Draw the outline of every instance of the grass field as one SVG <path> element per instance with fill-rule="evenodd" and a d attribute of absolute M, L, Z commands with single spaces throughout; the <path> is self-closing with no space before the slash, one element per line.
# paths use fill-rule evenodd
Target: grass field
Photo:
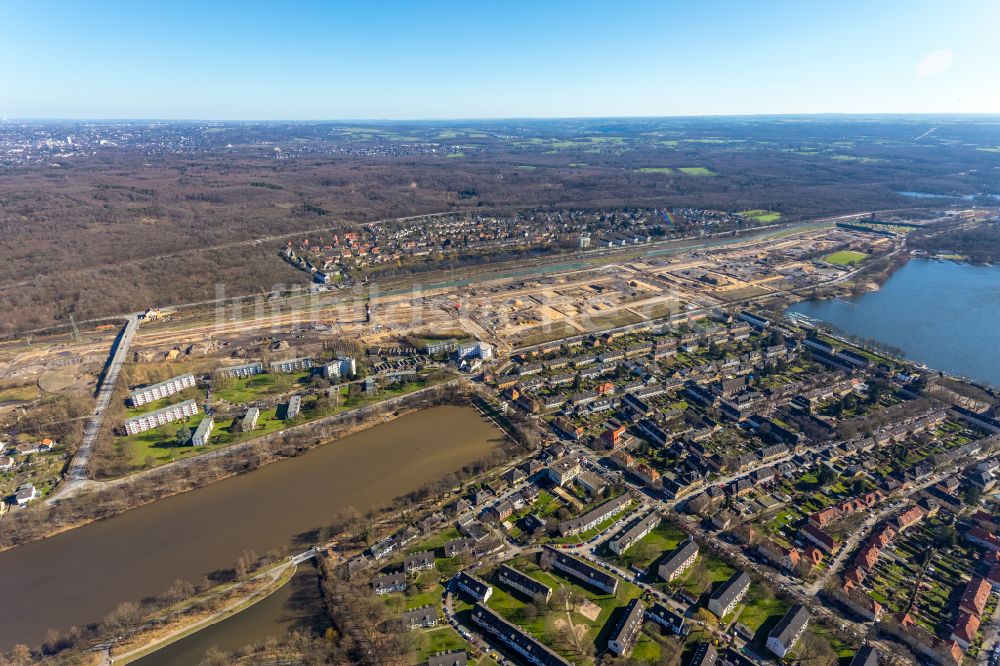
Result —
<path fill-rule="evenodd" d="M 842 250 L 825 256 L 824 261 L 832 264 L 846 266 L 851 266 L 861 262 L 869 256 L 865 253 L 846 250 Z"/>
<path fill-rule="evenodd" d="M 342 388 L 340 405 L 314 409 L 308 399 L 303 401 L 303 411 L 294 419 L 288 420 L 278 417 L 279 406 L 261 409 L 257 429 L 247 433 L 230 431 L 231 418 L 217 419 L 215 428 L 207 445 L 200 447 L 179 444 L 176 440 L 176 433 L 184 425 L 193 432 L 204 417 L 201 413 L 185 421 L 177 421 L 139 434 L 120 437 L 116 443 L 134 469 L 152 468 L 179 459 L 188 458 L 297 425 L 329 416 L 368 404 L 410 393 L 428 386 L 428 382 L 422 380 L 381 390 L 375 398 L 361 395 L 348 397 Z M 260 397 L 259 390 L 270 390 L 273 386 L 272 382 L 257 382 L 255 390 L 241 385 L 225 389 L 232 398 L 245 397 L 247 390 L 251 397 Z M 272 376 L 263 374 L 251 380 Z M 295 375 L 279 375 L 278 377 L 295 377 Z"/>
<path fill-rule="evenodd" d="M 781 213 L 775 211 L 760 209 L 755 209 L 751 210 L 739 211 L 738 214 L 758 222 L 767 223 L 774 222 L 781 218 Z"/>
<path fill-rule="evenodd" d="M 705 167 L 680 167 L 679 170 L 683 173 L 687 175 L 698 176 L 715 176 L 714 172 L 709 169 Z"/>
<path fill-rule="evenodd" d="M 644 167 L 637 169 L 637 173 L 662 174 L 670 174 L 674 172 L 674 169 L 667 167 Z"/>

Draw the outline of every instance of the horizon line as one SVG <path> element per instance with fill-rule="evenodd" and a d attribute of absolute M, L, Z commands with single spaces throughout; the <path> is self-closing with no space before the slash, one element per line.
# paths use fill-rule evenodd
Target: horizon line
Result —
<path fill-rule="evenodd" d="M 756 118 L 774 119 L 783 118 L 922 118 L 1000 118 L 1000 111 L 988 112 L 844 112 L 715 114 L 571 116 L 495 116 L 400 118 L 282 118 L 278 117 L 266 118 L 154 117 L 109 117 L 29 116 L 1 117 L 0 122 L 90 122 L 94 123 L 135 122 L 272 123 L 282 122 L 291 123 L 401 123 L 529 121 L 575 121 L 703 119 Z"/>

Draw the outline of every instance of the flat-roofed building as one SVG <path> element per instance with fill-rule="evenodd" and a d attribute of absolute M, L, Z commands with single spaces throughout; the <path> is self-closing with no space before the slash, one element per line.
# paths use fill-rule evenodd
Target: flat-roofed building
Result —
<path fill-rule="evenodd" d="M 270 373 L 287 373 L 300 372 L 311 369 L 313 363 L 311 358 L 306 357 L 274 361 L 269 364 Z"/>
<path fill-rule="evenodd" d="M 200 423 L 192 437 L 192 446 L 203 446 L 207 444 L 210 436 L 214 428 L 214 420 L 210 417 L 205 417 Z"/>
<path fill-rule="evenodd" d="M 193 400 L 189 400 L 140 415 L 126 420 L 124 424 L 125 431 L 130 435 L 144 432 L 171 422 L 196 415 L 198 411 L 197 403 Z"/>
<path fill-rule="evenodd" d="M 264 373 L 263 363 L 259 362 L 254 362 L 235 366 L 231 366 L 218 369 L 216 373 L 221 376 L 237 378 L 244 378 Z"/>
<path fill-rule="evenodd" d="M 164 398 L 182 391 L 188 388 L 194 387 L 196 383 L 193 374 L 184 374 L 147 386 L 135 389 L 130 394 L 129 401 L 134 406 L 139 406 Z"/>

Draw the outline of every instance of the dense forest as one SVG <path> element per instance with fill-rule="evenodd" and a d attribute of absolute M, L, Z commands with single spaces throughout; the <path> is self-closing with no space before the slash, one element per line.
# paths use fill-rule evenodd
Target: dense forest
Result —
<path fill-rule="evenodd" d="M 930 230 L 914 234 L 908 240 L 909 247 L 930 253 L 960 255 L 972 262 L 981 263 L 992 263 L 1000 261 L 1000 218 L 976 227 L 967 228 L 961 223 L 954 223 L 942 229 Z"/>
<path fill-rule="evenodd" d="M 934 143 L 913 141 L 926 123 L 916 119 L 786 119 L 524 121 L 514 125 L 481 124 L 473 128 L 422 125 L 355 128 L 325 125 L 243 124 L 227 128 L 176 125 L 128 128 L 139 144 L 22 164 L 0 163 L 0 303 L 5 311 L 0 334 L 63 324 L 158 306 L 212 299 L 220 289 L 229 296 L 262 293 L 277 284 L 300 283 L 309 278 L 274 258 L 275 237 L 320 229 L 345 229 L 366 221 L 445 211 L 501 212 L 535 206 L 665 206 L 729 210 L 763 209 L 780 211 L 784 222 L 840 213 L 943 204 L 901 196 L 900 191 L 971 193 L 1000 191 L 999 154 L 975 147 L 1000 144 L 1000 129 L 986 122 L 953 123 L 934 134 Z M 179 135 L 195 136 L 194 149 L 168 149 Z M 26 145 L 42 129 L 24 128 Z M 277 152 L 277 144 L 296 147 Z M 55 136 L 62 128 L 45 127 Z"/>

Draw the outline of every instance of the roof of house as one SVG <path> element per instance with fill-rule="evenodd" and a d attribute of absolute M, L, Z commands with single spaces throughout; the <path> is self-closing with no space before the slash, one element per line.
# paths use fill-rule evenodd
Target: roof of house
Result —
<path fill-rule="evenodd" d="M 437 620 L 439 616 L 437 606 L 431 605 L 428 605 L 405 611 L 401 614 L 401 618 L 404 624 L 422 624 Z"/>
<path fill-rule="evenodd" d="M 636 598 L 631 600 L 626 608 L 626 612 L 614 629 L 609 637 L 609 641 L 614 641 L 620 644 L 626 643 L 638 630 L 644 620 L 645 605 L 640 599 Z"/>
<path fill-rule="evenodd" d="M 685 543 L 674 550 L 672 554 L 665 559 L 661 564 L 659 568 L 659 575 L 665 578 L 674 573 L 691 557 L 697 554 L 699 549 L 698 545 L 694 540 L 690 540 Z M 663 576 L 665 572 L 668 576 Z"/>
<path fill-rule="evenodd" d="M 991 587 L 983 577 L 975 577 L 967 584 L 960 601 L 960 607 L 972 609 L 977 615 L 981 615 L 985 609 L 990 593 Z"/>
<path fill-rule="evenodd" d="M 473 590 L 478 597 L 483 597 L 491 587 L 490 585 L 477 576 L 462 570 L 458 575 L 458 582 L 465 587 Z"/>
<path fill-rule="evenodd" d="M 420 567 L 433 566 L 435 561 L 434 552 L 430 550 L 407 555 L 404 559 L 404 568 L 408 569 L 414 567 Z"/>
<path fill-rule="evenodd" d="M 497 577 L 499 581 L 509 584 L 513 584 L 519 587 L 530 591 L 533 596 L 540 596 L 547 597 L 552 591 L 550 587 L 536 580 L 507 564 L 502 564 L 497 571 Z"/>
<path fill-rule="evenodd" d="M 577 574 L 577 576 L 584 580 L 591 581 L 595 584 L 604 587 L 617 587 L 617 578 L 586 562 L 549 546 L 544 546 L 548 553 L 562 566 Z"/>
<path fill-rule="evenodd" d="M 544 666 L 571 666 L 569 662 L 519 627 L 507 621 L 485 605 L 477 602 L 472 612 L 473 621 L 504 637 L 505 641 L 517 645 L 520 651 L 532 655 L 535 662 Z"/>
<path fill-rule="evenodd" d="M 427 666 L 465 666 L 468 662 L 467 653 L 463 650 L 448 652 L 429 656 L 427 662 Z"/>
<path fill-rule="evenodd" d="M 751 583 L 750 577 L 744 572 L 739 571 L 735 573 L 721 586 L 711 595 L 710 600 L 718 601 L 724 609 L 727 607 L 749 587 Z"/>
<path fill-rule="evenodd" d="M 953 629 L 952 634 L 967 643 L 972 643 L 980 626 L 980 619 L 975 615 L 965 612 L 960 612 Z"/>
<path fill-rule="evenodd" d="M 865 646 L 859 649 L 850 663 L 850 666 L 877 666 L 880 662 L 880 655 L 875 649 L 870 646 Z"/>
<path fill-rule="evenodd" d="M 769 632 L 768 637 L 777 639 L 782 645 L 787 646 L 800 632 L 809 621 L 809 612 L 802 604 L 797 604 L 792 606 L 773 629 Z"/>

